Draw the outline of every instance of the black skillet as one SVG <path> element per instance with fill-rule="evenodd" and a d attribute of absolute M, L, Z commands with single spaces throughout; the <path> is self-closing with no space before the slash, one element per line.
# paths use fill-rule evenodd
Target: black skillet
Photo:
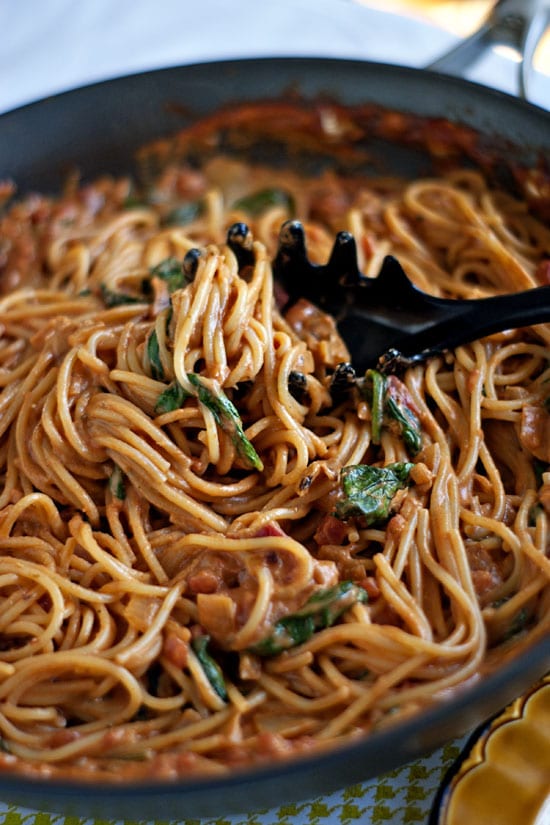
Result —
<path fill-rule="evenodd" d="M 305 101 L 328 95 L 350 105 L 368 102 L 425 117 L 447 118 L 478 130 L 495 150 L 500 147 L 504 167 L 507 161 L 532 163 L 550 153 L 550 114 L 523 102 L 474 84 L 425 71 L 345 60 L 287 58 L 250 60 L 206 64 L 152 72 L 101 83 L 38 102 L 0 117 L 0 179 L 14 178 L 22 191 L 56 189 L 66 173 L 76 166 L 85 178 L 104 172 L 121 173 L 133 170 L 135 150 L 149 140 L 173 133 L 193 121 L 231 103 L 281 98 L 290 90 Z M 84 817 L 146 819 L 177 819 L 220 816 L 260 810 L 300 799 L 311 798 L 369 778 L 411 760 L 472 729 L 528 687 L 550 669 L 550 638 L 539 638 L 527 652 L 421 714 L 343 748 L 324 754 L 239 772 L 223 778 L 125 784 L 43 780 L 16 775 L 0 775 L 0 799 L 6 803 Z M 374 163 L 401 176 L 412 177 L 430 172 L 431 159 L 417 149 L 384 140 L 374 140 L 368 151 Z"/>

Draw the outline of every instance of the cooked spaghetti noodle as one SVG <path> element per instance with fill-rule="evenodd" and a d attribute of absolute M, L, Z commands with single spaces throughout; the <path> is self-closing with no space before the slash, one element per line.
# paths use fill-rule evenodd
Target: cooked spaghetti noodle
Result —
<path fill-rule="evenodd" d="M 489 188 L 479 173 L 461 171 L 439 179 L 350 181 L 328 172 L 309 179 L 218 158 L 199 171 L 171 165 L 145 193 L 133 192 L 129 180 L 102 179 L 88 186 L 71 185 L 60 199 L 31 196 L 7 209 L 0 223 L 0 425 L 3 486 L 0 498 L 0 728 L 3 769 L 113 778 L 224 772 L 233 766 L 332 745 L 413 713 L 468 683 L 546 630 L 550 613 L 549 515 L 550 511 L 549 327 L 503 332 L 409 370 L 402 379 L 354 375 L 340 393 L 333 377 L 350 358 L 331 318 L 302 300 L 283 314 L 275 297 L 271 267 L 279 226 L 290 216 L 303 220 L 312 257 L 326 261 L 336 230 L 349 229 L 357 239 L 363 272 L 375 276 L 385 255 L 391 252 L 420 287 L 440 296 L 475 297 L 528 288 L 549 279 L 550 232 L 518 200 Z M 252 262 L 242 267 L 225 243 L 227 228 L 245 220 L 254 237 Z M 365 468 L 373 472 L 381 511 L 370 513 L 363 492 Z"/>

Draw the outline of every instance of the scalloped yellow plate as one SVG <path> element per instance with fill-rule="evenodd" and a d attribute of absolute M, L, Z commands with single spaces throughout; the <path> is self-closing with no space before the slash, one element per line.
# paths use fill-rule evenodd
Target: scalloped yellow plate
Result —
<path fill-rule="evenodd" d="M 448 777 L 436 801 L 431 820 L 432 825 L 496 825 L 550 825 L 550 674 L 544 680 L 509 706 L 470 741 Z"/>

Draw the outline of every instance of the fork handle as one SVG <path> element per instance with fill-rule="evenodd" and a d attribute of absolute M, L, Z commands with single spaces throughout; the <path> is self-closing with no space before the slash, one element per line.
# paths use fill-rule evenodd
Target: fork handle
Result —
<path fill-rule="evenodd" d="M 399 350 L 405 355 L 418 355 L 424 358 L 503 330 L 535 325 L 550 322 L 550 284 L 519 292 L 482 299 L 475 299 L 457 303 L 457 311 L 442 321 L 407 337 Z M 434 303 L 444 304 L 450 306 L 453 302 L 434 299 Z"/>
<path fill-rule="evenodd" d="M 499 0 L 479 28 L 425 68 L 449 74 L 463 76 L 467 68 L 473 63 L 493 44 L 502 43 L 512 46 L 520 52 L 521 60 L 518 68 L 519 92 L 521 97 L 528 98 L 528 75 L 532 67 L 532 61 L 537 44 L 544 31 L 545 25 L 541 25 L 547 22 L 549 3 L 545 0 Z"/>

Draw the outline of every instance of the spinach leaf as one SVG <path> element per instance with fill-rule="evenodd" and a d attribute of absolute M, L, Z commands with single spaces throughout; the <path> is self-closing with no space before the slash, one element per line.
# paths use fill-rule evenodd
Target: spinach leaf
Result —
<path fill-rule="evenodd" d="M 123 209 L 135 209 L 148 208 L 150 204 L 145 197 L 141 196 L 133 195 L 129 195 L 123 202 Z"/>
<path fill-rule="evenodd" d="M 183 263 L 174 257 L 170 257 L 165 259 L 155 266 L 150 269 L 150 273 L 151 277 L 158 277 L 167 283 L 169 294 L 185 286 L 187 282 L 183 268 Z"/>
<path fill-rule="evenodd" d="M 414 456 L 419 452 L 422 446 L 422 440 L 420 424 L 417 418 L 411 410 L 404 404 L 400 405 L 395 398 L 388 394 L 386 398 L 386 409 L 389 416 L 399 423 L 401 430 L 401 435 L 410 455 Z"/>
<path fill-rule="evenodd" d="M 180 385 L 178 381 L 174 381 L 158 397 L 155 407 L 155 412 L 160 414 L 174 411 L 181 407 L 186 398 L 190 397 L 191 394 Z"/>
<path fill-rule="evenodd" d="M 528 613 L 525 607 L 521 607 L 518 612 L 513 615 L 509 625 L 502 635 L 501 641 L 507 641 L 525 630 L 529 618 Z M 509 596 L 505 596 L 491 603 L 491 607 L 495 609 L 499 608 L 508 602 L 510 598 Z"/>
<path fill-rule="evenodd" d="M 162 220 L 163 225 L 168 226 L 182 226 L 192 222 L 201 216 L 204 212 L 204 204 L 202 200 L 197 200 L 181 204 L 171 210 Z"/>
<path fill-rule="evenodd" d="M 271 634 L 252 647 L 251 652 L 261 656 L 274 656 L 292 647 L 308 641 L 316 631 L 332 626 L 344 612 L 358 602 L 365 603 L 368 598 L 366 591 L 350 581 L 344 581 L 331 588 L 319 590 L 312 595 L 300 610 L 279 620 L 274 624 Z"/>
<path fill-rule="evenodd" d="M 367 371 L 365 378 L 367 383 L 371 388 L 370 398 L 371 406 L 371 418 L 372 416 L 371 426 L 372 442 L 376 445 L 380 444 L 383 422 L 386 385 L 385 377 L 379 372 L 371 369 Z"/>
<path fill-rule="evenodd" d="M 395 391 L 395 385 L 391 386 L 385 376 L 376 370 L 370 369 L 366 372 L 362 386 L 364 395 L 371 406 L 372 424 L 372 442 L 379 445 L 382 426 L 390 419 L 398 423 L 401 436 L 410 455 L 414 456 L 419 452 L 422 446 L 422 436 L 420 423 L 411 409 L 401 401 Z"/>
<path fill-rule="evenodd" d="M 108 288 L 105 284 L 101 284 L 101 293 L 103 301 L 107 307 L 111 308 L 122 305 L 144 303 L 145 301 L 143 297 L 127 294 L 129 293 L 116 292 Z"/>
<path fill-rule="evenodd" d="M 242 197 L 233 203 L 233 208 L 245 211 L 253 216 L 257 216 L 269 208 L 276 206 L 282 206 L 287 209 L 289 213 L 294 214 L 295 208 L 293 199 L 288 192 L 277 188 L 266 188 Z"/>
<path fill-rule="evenodd" d="M 528 614 L 526 608 L 521 608 L 513 618 L 504 639 L 508 640 L 524 631 L 527 625 L 528 619 Z"/>
<path fill-rule="evenodd" d="M 114 307 L 127 304 L 150 303 L 152 294 L 150 278 L 157 277 L 167 283 L 169 293 L 184 287 L 188 282 L 184 269 L 183 262 L 173 257 L 169 257 L 162 261 L 154 267 L 150 268 L 148 277 L 143 279 L 141 286 L 142 295 L 136 295 L 112 290 L 104 284 L 100 286 L 103 301 L 107 307 Z"/>
<path fill-rule="evenodd" d="M 197 392 L 197 399 L 211 411 L 218 425 L 230 438 L 236 449 L 239 456 L 249 467 L 259 470 L 263 470 L 263 464 L 250 441 L 245 436 L 241 420 L 237 410 L 221 389 L 210 389 L 195 373 L 189 373 L 188 379 Z"/>
<path fill-rule="evenodd" d="M 376 467 L 369 465 L 352 465 L 341 469 L 341 481 L 344 498 L 337 503 L 336 514 L 339 518 L 344 519 L 354 516 L 358 516 L 365 520 L 368 526 L 387 520 L 391 513 L 392 502 L 397 492 L 407 487 L 409 483 L 410 472 L 414 464 L 407 462 L 399 462 L 383 467 Z"/>
<path fill-rule="evenodd" d="M 222 700 L 227 701 L 228 696 L 222 671 L 220 667 L 210 655 L 207 650 L 210 639 L 208 635 L 195 637 L 192 642 L 192 647 L 198 659 L 207 678 L 215 692 Z"/>
<path fill-rule="evenodd" d="M 164 377 L 164 371 L 160 357 L 160 351 L 157 333 L 154 328 L 147 339 L 146 351 L 151 373 L 151 377 L 156 380 L 162 380 Z"/>

